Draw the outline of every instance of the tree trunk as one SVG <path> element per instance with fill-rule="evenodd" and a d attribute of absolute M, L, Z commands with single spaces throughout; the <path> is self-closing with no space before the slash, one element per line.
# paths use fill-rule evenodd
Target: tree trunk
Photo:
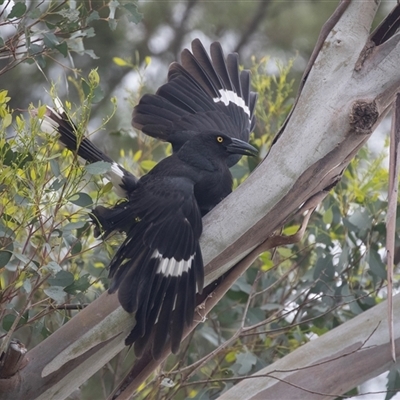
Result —
<path fill-rule="evenodd" d="M 323 30 L 311 63 L 305 74 L 302 88 L 294 108 L 266 158 L 243 184 L 204 219 L 204 231 L 201 242 L 205 264 L 206 284 L 213 282 L 241 260 L 297 212 L 307 200 L 335 184 L 348 164 L 388 111 L 400 86 L 400 66 L 399 36 L 390 26 L 384 35 L 370 36 L 371 24 L 380 2 L 376 0 L 354 1 L 342 2 Z M 0 381 L 0 399 L 64 399 L 120 351 L 126 334 L 132 327 L 134 319 L 120 308 L 115 297 L 104 294 L 39 345 L 27 353 L 28 364 L 10 379 Z M 346 340 L 334 341 L 325 354 L 326 342 L 333 339 L 336 330 L 304 346 L 319 354 L 318 362 L 334 357 L 346 360 L 345 355 L 358 350 L 365 340 L 355 322 L 351 321 L 338 328 L 346 332 Z M 370 361 L 372 370 L 355 380 L 353 366 L 349 363 L 338 368 L 340 383 L 333 389 L 336 396 L 388 367 L 387 358 L 374 356 Z M 297 369 L 315 363 L 316 359 L 297 357 L 298 352 L 307 352 L 302 348 L 279 361 L 283 369 L 287 359 L 299 385 L 310 371 Z M 136 381 L 143 380 L 157 363 L 144 359 L 138 361 L 141 371 L 146 370 Z M 248 398 L 255 398 L 252 379 L 239 384 Z M 293 392 L 293 386 L 280 384 L 279 395 L 272 398 L 289 398 Z M 359 317 L 362 321 L 382 315 L 381 308 L 368 311 Z M 373 320 L 365 336 L 371 335 L 380 320 Z M 325 388 L 310 386 L 311 390 L 330 393 L 331 386 Z M 383 339 L 379 344 L 381 351 L 386 354 L 385 343 Z M 259 390 L 266 390 L 273 384 L 268 381 Z M 274 391 L 278 384 L 273 380 Z M 378 329 L 385 329 L 383 322 Z"/>

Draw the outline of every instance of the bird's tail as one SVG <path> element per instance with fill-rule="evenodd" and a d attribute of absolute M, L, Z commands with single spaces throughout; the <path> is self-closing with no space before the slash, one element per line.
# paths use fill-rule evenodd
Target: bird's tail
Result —
<path fill-rule="evenodd" d="M 192 324 L 196 305 L 196 292 L 201 292 L 203 277 L 203 265 L 200 247 L 197 245 L 195 256 L 188 263 L 187 269 L 179 275 L 160 273 L 160 260 L 155 257 L 155 253 L 145 248 L 140 248 L 128 262 L 116 271 L 112 261 L 110 268 L 110 277 L 114 278 L 108 292 L 113 293 L 118 289 L 118 297 L 121 305 L 128 312 L 135 312 L 136 324 L 125 340 L 126 346 L 133 345 L 136 356 L 140 358 L 147 349 L 151 350 L 152 356 L 156 359 L 160 358 L 165 348 L 170 347 L 173 353 L 177 353 L 183 336 L 184 328 Z M 118 262 L 118 253 L 115 258 Z"/>
<path fill-rule="evenodd" d="M 60 134 L 60 142 L 69 150 L 76 153 L 85 160 L 91 163 L 102 161 L 113 163 L 114 161 L 108 156 L 100 150 L 87 138 L 83 136 L 79 138 L 78 130 L 76 126 L 67 115 L 60 100 L 56 97 L 55 102 L 55 109 L 54 109 L 46 105 L 46 110 L 41 127 L 42 131 L 52 134 L 52 133 L 56 132 Z"/>

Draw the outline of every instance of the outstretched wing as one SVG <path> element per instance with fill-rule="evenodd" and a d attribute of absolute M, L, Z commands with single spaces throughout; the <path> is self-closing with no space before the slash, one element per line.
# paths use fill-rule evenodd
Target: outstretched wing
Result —
<path fill-rule="evenodd" d="M 136 325 L 126 340 L 127 345 L 134 343 L 135 353 L 140 357 L 150 342 L 154 358 L 159 358 L 167 341 L 171 339 L 171 348 L 174 353 L 178 351 L 184 327 L 193 321 L 196 292 L 201 292 L 203 285 L 203 265 L 199 242 L 202 229 L 201 216 L 193 192 L 193 184 L 189 179 L 173 177 L 155 177 L 139 185 L 125 211 L 125 218 L 131 221 L 131 228 L 127 232 L 127 236 L 112 260 L 110 266 L 110 276 L 113 280 L 109 290 L 111 293 L 118 290 L 118 298 L 123 308 L 130 313 L 136 312 Z"/>
<path fill-rule="evenodd" d="M 84 137 L 78 140 L 77 133 L 77 129 L 73 122 L 68 117 L 64 109 L 60 100 L 56 98 L 55 103 L 56 109 L 47 106 L 45 115 L 41 125 L 42 130 L 50 134 L 56 132 L 60 134 L 59 141 L 69 150 L 76 153 L 85 160 L 90 163 L 101 161 L 107 162 L 111 164 L 110 170 L 105 174 L 107 179 L 111 181 L 117 194 L 122 197 L 129 197 L 129 195 L 136 187 L 138 179 L 132 174 L 125 169 L 96 147 L 88 138 Z"/>
<path fill-rule="evenodd" d="M 212 44 L 210 49 L 211 59 L 199 39 L 192 41 L 192 52 L 186 49 L 181 53 L 181 64 L 175 62 L 170 65 L 168 76 L 168 82 L 159 88 L 155 95 L 145 94 L 133 111 L 132 123 L 134 127 L 153 137 L 158 138 L 171 143 L 175 152 L 193 135 L 206 130 L 219 131 L 231 137 L 237 138 L 248 142 L 250 133 L 253 129 L 255 124 L 254 110 L 258 94 L 250 90 L 250 72 L 246 70 L 239 72 L 238 57 L 237 53 L 231 53 L 225 58 L 220 44 L 216 42 Z M 239 160 L 240 156 L 229 156 L 228 165 L 233 165 Z"/>

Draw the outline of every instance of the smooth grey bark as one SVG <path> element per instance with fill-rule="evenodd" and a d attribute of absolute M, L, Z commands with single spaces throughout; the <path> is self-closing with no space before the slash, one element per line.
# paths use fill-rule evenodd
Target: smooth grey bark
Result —
<path fill-rule="evenodd" d="M 400 85 L 400 66 L 399 34 L 393 34 L 391 38 L 378 46 L 370 42 L 370 27 L 380 1 L 370 0 L 361 2 L 354 0 L 345 2 L 348 7 L 343 9 L 326 38 L 317 57 L 310 70 L 295 107 L 268 156 L 242 185 L 204 219 L 204 231 L 201 242 L 206 268 L 206 284 L 212 282 L 241 260 L 291 217 L 309 199 L 337 182 L 345 168 L 379 123 L 387 112 Z M 64 399 L 123 348 L 123 339 L 133 324 L 133 319 L 119 307 L 115 297 L 104 294 L 38 346 L 27 353 L 28 365 L 6 382 L 0 380 L 0 399 Z M 141 368 L 152 366 L 151 361 L 141 359 Z M 348 332 L 349 338 L 358 333 L 356 329 Z M 381 371 L 381 366 L 376 364 L 376 371 Z"/>

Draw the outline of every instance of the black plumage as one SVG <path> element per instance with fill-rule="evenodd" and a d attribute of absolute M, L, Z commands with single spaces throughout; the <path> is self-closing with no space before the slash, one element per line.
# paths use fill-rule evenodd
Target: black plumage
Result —
<path fill-rule="evenodd" d="M 216 42 L 212 43 L 210 49 L 211 59 L 199 39 L 195 39 L 192 43 L 192 52 L 186 49 L 181 52 L 181 64 L 175 62 L 170 65 L 168 75 L 168 82 L 160 87 L 154 95 L 150 94 L 144 95 L 133 111 L 132 124 L 136 128 L 151 136 L 171 143 L 175 152 L 191 137 L 206 130 L 218 131 L 232 137 L 248 142 L 250 133 L 254 129 L 255 121 L 254 111 L 257 98 L 257 93 L 250 91 L 250 72 L 246 70 L 239 71 L 238 55 L 234 53 L 229 54 L 226 61 L 220 43 Z M 231 155 L 227 160 L 228 165 L 232 166 L 239 161 L 241 155 Z"/>
<path fill-rule="evenodd" d="M 140 356 L 151 340 L 152 355 L 156 358 L 160 356 L 166 342 L 170 337 L 172 351 L 176 352 L 179 348 L 184 327 L 193 321 L 196 291 L 201 293 L 203 286 L 203 264 L 199 242 L 202 231 L 201 206 L 205 194 L 197 189 L 197 185 L 210 181 L 210 187 L 223 183 L 231 188 L 232 180 L 226 161 L 230 155 L 255 155 L 257 150 L 245 142 L 214 131 L 206 131 L 191 138 L 174 154 L 158 163 L 149 173 L 140 179 L 128 202 L 123 205 L 117 205 L 120 223 L 124 224 L 129 220 L 130 227 L 123 226 L 127 236 L 110 263 L 110 276 L 113 280 L 109 290 L 112 293 L 118 290 L 118 298 L 124 309 L 131 313 L 136 312 L 136 325 L 126 340 L 127 346 L 134 343 L 135 353 Z M 97 208 L 93 212 L 95 218 L 101 220 L 107 212 L 114 213 L 116 208 L 109 210 L 102 207 L 100 215 Z M 118 229 L 117 222 L 110 230 Z"/>
<path fill-rule="evenodd" d="M 144 95 L 134 110 L 132 124 L 150 136 L 170 142 L 173 148 L 173 154 L 159 163 L 146 175 L 138 179 L 97 149 L 87 138 L 77 140 L 75 127 L 58 104 L 55 111 L 49 107 L 44 118 L 48 128 L 59 132 L 61 142 L 89 162 L 104 161 L 111 163 L 111 172 L 108 177 L 126 201 L 109 208 L 98 206 L 92 211 L 92 218 L 96 226 L 95 234 L 101 232 L 104 239 L 116 230 L 126 232 L 126 238 L 110 262 L 110 293 L 118 291 L 118 298 L 124 309 L 131 313 L 135 312 L 136 325 L 126 340 L 127 346 L 134 343 L 135 353 L 140 356 L 150 345 L 154 358 L 159 357 L 169 339 L 173 353 L 178 350 L 184 328 L 193 321 L 196 292 L 201 292 L 203 285 L 203 264 L 199 240 L 202 230 L 202 217 L 232 191 L 232 178 L 229 168 L 237 162 L 242 155 L 255 155 L 257 150 L 248 144 L 249 135 L 255 124 L 254 112 L 257 95 L 250 91 L 250 77 L 248 71 L 239 71 L 237 54 L 229 54 L 226 61 L 219 43 L 211 44 L 211 59 L 199 40 L 192 42 L 192 52 L 183 50 L 181 64 L 174 63 L 169 67 L 168 82 L 159 88 L 155 95 Z"/>

